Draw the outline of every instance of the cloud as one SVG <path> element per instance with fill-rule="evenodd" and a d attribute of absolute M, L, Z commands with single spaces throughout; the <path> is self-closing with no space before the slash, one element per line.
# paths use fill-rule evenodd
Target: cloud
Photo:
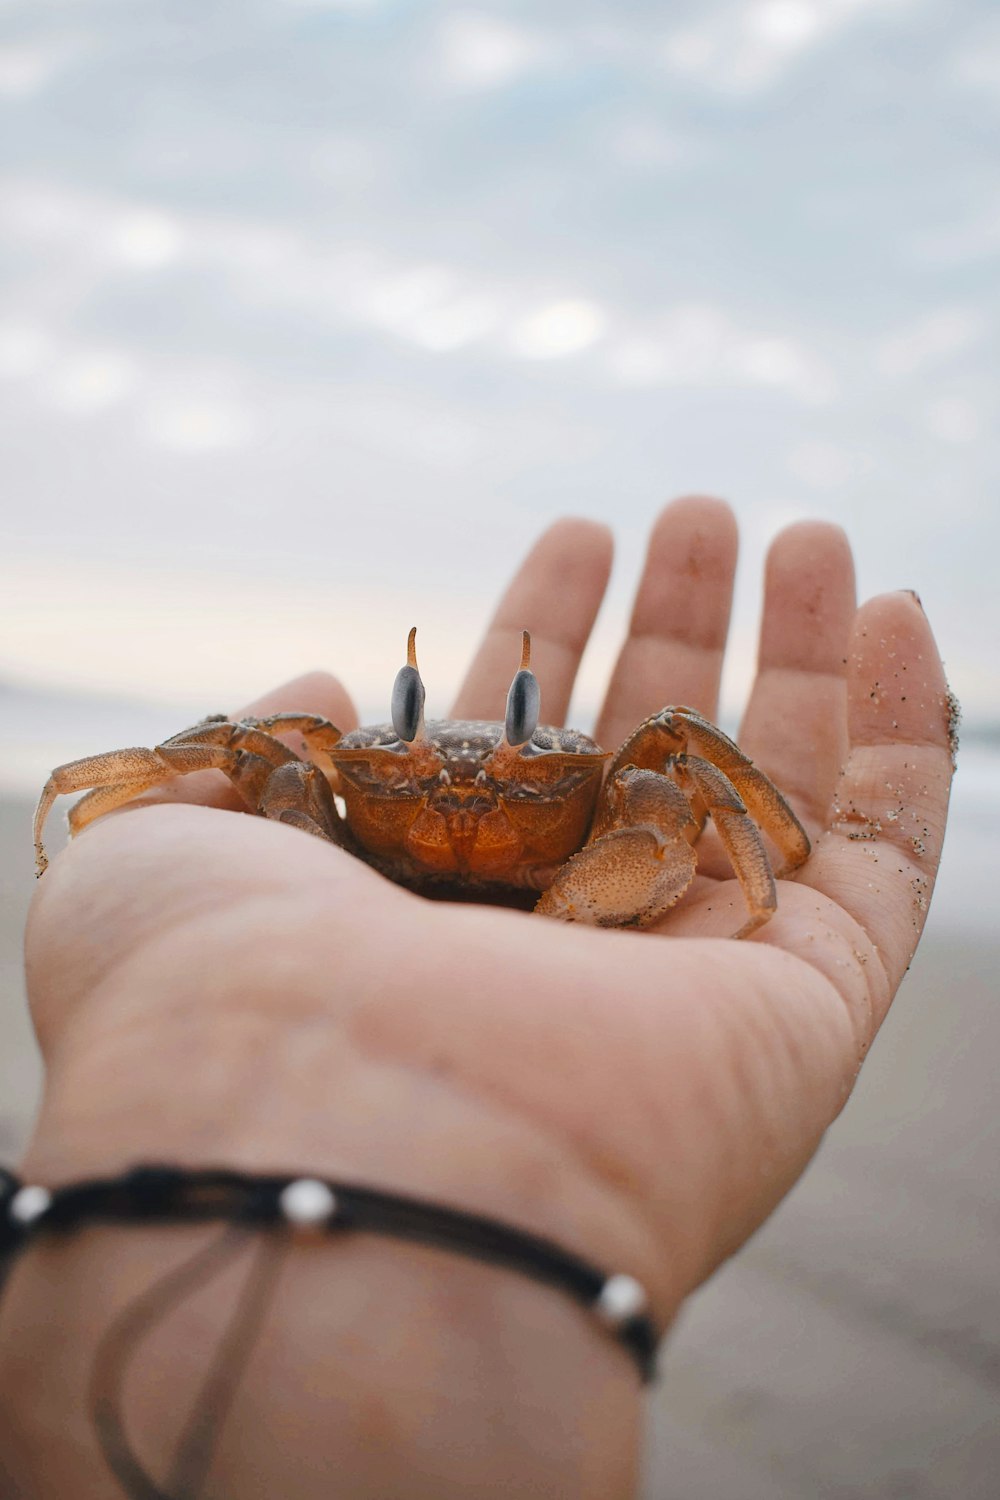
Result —
<path fill-rule="evenodd" d="M 438 40 L 440 64 L 446 80 L 461 88 L 472 90 L 491 90 L 508 84 L 544 62 L 548 52 L 545 42 L 535 33 L 524 27 L 483 12 L 458 11 L 448 15 L 441 24 Z"/>
<path fill-rule="evenodd" d="M 82 416 L 95 415 L 117 405 L 135 392 L 142 379 L 140 362 L 124 349 L 72 341 L 41 324 L 12 319 L 0 322 L 0 380 L 23 383 L 36 399 L 68 414 Z"/>
<path fill-rule="evenodd" d="M 966 445 L 978 440 L 982 430 L 981 412 L 975 402 L 961 396 L 945 396 L 931 402 L 926 406 L 924 414 L 928 430 L 939 440 L 948 444 Z"/>
<path fill-rule="evenodd" d="M 84 349 L 54 361 L 46 382 L 46 395 L 51 404 L 69 413 L 84 415 L 96 414 L 117 405 L 132 393 L 139 380 L 136 360 L 117 349 Z"/>
<path fill-rule="evenodd" d="M 44 328 L 35 323 L 18 320 L 0 323 L 0 379 L 17 380 L 32 376 L 44 364 L 49 350 L 49 335 Z"/>
<path fill-rule="evenodd" d="M 533 278 L 492 276 L 475 266 L 441 262 L 411 264 L 383 248 L 282 229 L 254 219 L 170 211 L 151 203 L 134 205 L 37 182 L 0 181 L 0 221 L 38 253 L 56 251 L 64 282 L 75 258 L 92 291 L 118 286 L 123 271 L 146 276 L 198 271 L 212 275 L 240 308 L 295 310 L 329 330 L 368 329 L 403 344 L 443 356 L 473 349 L 485 360 L 567 361 L 588 353 L 588 379 L 626 386 L 728 383 L 777 389 L 807 404 L 829 402 L 837 392 L 833 376 L 822 360 L 784 332 L 743 326 L 721 307 L 683 303 L 643 307 L 640 314 L 576 287 L 571 294 L 541 294 Z"/>
<path fill-rule="evenodd" d="M 495 300 L 485 292 L 469 289 L 451 268 L 430 264 L 375 278 L 368 288 L 364 304 L 373 323 L 430 351 L 444 353 L 456 351 L 481 339 L 493 330 L 499 321 L 500 310 Z"/>
<path fill-rule="evenodd" d="M 381 0 L 278 0 L 278 3 L 294 10 L 330 10 L 361 13 L 375 10 L 380 7 Z"/>
<path fill-rule="evenodd" d="M 753 386 L 776 389 L 806 405 L 825 405 L 837 396 L 837 381 L 827 365 L 793 338 L 743 326 L 718 305 L 683 303 L 661 311 L 650 309 L 642 329 L 636 328 L 609 348 L 607 363 L 612 379 L 624 386 Z"/>
<path fill-rule="evenodd" d="M 77 418 L 96 418 L 127 404 L 134 428 L 145 440 L 180 453 L 201 453 L 240 446 L 248 442 L 254 430 L 248 392 L 251 382 L 195 361 L 157 360 L 120 347 L 96 346 L 35 323 L 0 322 L 0 380 L 21 383 L 38 403 Z M 259 410 L 265 406 L 262 390 L 254 403 Z"/>
<path fill-rule="evenodd" d="M 615 161 L 631 171 L 653 173 L 673 170 L 690 162 L 696 151 L 691 142 L 678 132 L 667 131 L 656 119 L 633 116 L 624 119 L 611 129 L 606 140 L 606 148 Z"/>
<path fill-rule="evenodd" d="M 1000 250 L 1000 201 L 988 201 L 993 194 L 992 182 L 976 195 L 988 199 L 985 203 L 977 205 L 972 214 L 964 220 L 935 229 L 918 232 L 910 241 L 908 257 L 921 266 L 946 269 L 966 266 L 994 257 Z"/>
<path fill-rule="evenodd" d="M 822 491 L 835 491 L 840 489 L 853 477 L 855 470 L 854 456 L 846 449 L 824 440 L 812 440 L 796 445 L 788 455 L 787 468 L 792 475 L 810 488 Z"/>
<path fill-rule="evenodd" d="M 59 61 L 39 48 L 8 47 L 0 49 L 0 97 L 21 98 L 33 94 L 46 84 L 58 66 Z"/>
<path fill-rule="evenodd" d="M 145 205 L 56 185 L 42 179 L 10 177 L 0 183 L 0 220 L 12 237 L 34 247 L 49 248 L 72 260 L 86 259 L 110 272 L 124 268 L 137 271 L 160 270 L 176 262 L 184 248 L 179 217 L 156 205 Z"/>
<path fill-rule="evenodd" d="M 896 377 L 910 377 L 945 364 L 978 342 L 985 333 L 982 317 L 973 308 L 957 306 L 937 309 L 921 317 L 916 321 L 879 342 L 875 352 L 876 367 L 884 374 Z"/>
<path fill-rule="evenodd" d="M 1000 27 L 995 23 L 981 28 L 957 49 L 951 60 L 950 74 L 953 81 L 966 89 L 982 92 L 989 101 L 996 102 L 1000 85 Z"/>
<path fill-rule="evenodd" d="M 555 301 L 528 313 L 517 321 L 511 331 L 510 344 L 515 354 L 528 359 L 555 359 L 577 354 L 587 349 L 601 338 L 608 324 L 607 314 L 593 301 L 579 299 Z"/>
<path fill-rule="evenodd" d="M 0 47 L 0 99 L 14 102 L 28 99 L 44 89 L 84 48 L 76 38 L 67 38 L 33 45 L 13 45 Z"/>
<path fill-rule="evenodd" d="M 134 211 L 125 210 L 109 228 L 107 248 L 109 254 L 123 265 L 140 270 L 156 270 L 169 265 L 177 259 L 182 249 L 183 236 L 175 217 L 161 210 L 140 208 Z"/>
<path fill-rule="evenodd" d="M 830 40 L 856 20 L 899 0 L 756 0 L 752 3 L 734 5 L 708 13 L 694 23 L 667 34 L 660 51 L 665 64 L 672 72 L 706 85 L 711 91 L 731 95 L 753 94 L 768 88 L 802 57 Z"/>
<path fill-rule="evenodd" d="M 202 453 L 239 447 L 248 442 L 254 429 L 248 410 L 234 399 L 188 396 L 157 397 L 148 403 L 141 420 L 141 430 L 152 442 L 182 453 Z"/>

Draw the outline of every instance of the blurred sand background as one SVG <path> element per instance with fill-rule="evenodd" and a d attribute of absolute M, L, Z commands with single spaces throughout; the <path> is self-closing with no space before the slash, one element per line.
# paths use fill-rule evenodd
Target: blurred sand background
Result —
<path fill-rule="evenodd" d="M 800 1184 L 765 1229 L 690 1302 L 663 1359 L 663 1377 L 652 1398 L 644 1500 L 992 1500 L 1000 1491 L 1000 1126 L 996 1080 L 1000 1050 L 999 941 L 991 909 L 1000 818 L 1000 756 L 990 746 L 972 744 L 963 752 L 943 870 L 926 937 L 851 1101 Z M 41 1072 L 25 1011 L 20 944 L 32 883 L 29 797 L 0 798 L 0 866 L 3 896 L 0 936 L 0 1154 L 10 1161 L 27 1136 Z"/>

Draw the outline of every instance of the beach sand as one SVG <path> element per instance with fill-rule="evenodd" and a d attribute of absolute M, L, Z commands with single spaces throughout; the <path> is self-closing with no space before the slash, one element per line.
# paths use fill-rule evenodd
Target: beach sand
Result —
<path fill-rule="evenodd" d="M 961 927 L 951 919 L 967 909 L 954 883 L 937 914 L 851 1100 L 804 1178 L 765 1228 L 690 1301 L 664 1354 L 662 1380 L 652 1395 L 644 1500 L 994 1500 L 1000 1492 L 1000 1125 L 996 1103 L 1000 1034 L 1000 944 L 982 917 Z M 0 933 L 0 1157 L 11 1161 L 27 1135 L 41 1075 L 24 1005 L 19 939 L 32 886 L 29 801 L 0 798 L 0 864 L 3 900 Z"/>

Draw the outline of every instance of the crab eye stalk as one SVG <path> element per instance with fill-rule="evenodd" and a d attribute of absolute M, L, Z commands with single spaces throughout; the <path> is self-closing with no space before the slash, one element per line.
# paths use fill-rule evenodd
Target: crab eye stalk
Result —
<path fill-rule="evenodd" d="M 416 662 L 415 645 L 416 626 L 409 633 L 407 649 L 407 663 L 397 674 L 393 688 L 391 702 L 391 718 L 394 729 L 400 740 L 409 743 L 417 738 L 422 727 L 425 692 Z"/>
<path fill-rule="evenodd" d="M 526 743 L 531 737 L 537 725 L 540 706 L 540 690 L 537 678 L 529 668 L 530 654 L 530 634 L 524 630 L 522 638 L 522 652 L 521 665 L 513 680 L 507 696 L 505 720 L 505 734 L 508 744 L 515 747 Z"/>

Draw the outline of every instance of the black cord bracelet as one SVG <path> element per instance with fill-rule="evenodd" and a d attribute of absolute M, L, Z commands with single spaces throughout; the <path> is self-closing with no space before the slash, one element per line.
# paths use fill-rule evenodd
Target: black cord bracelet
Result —
<path fill-rule="evenodd" d="M 271 1174 L 253 1175 L 225 1169 L 190 1171 L 159 1165 L 141 1165 L 116 1178 L 88 1180 L 54 1189 L 25 1184 L 0 1168 L 0 1266 L 42 1234 L 65 1232 L 89 1223 L 187 1223 L 223 1220 L 245 1227 L 281 1227 L 318 1234 L 357 1230 L 422 1243 L 513 1270 L 564 1291 L 590 1311 L 629 1352 L 645 1382 L 654 1378 L 658 1333 L 647 1311 L 646 1293 L 638 1281 L 623 1272 L 607 1275 L 584 1260 L 539 1237 L 482 1216 L 368 1187 L 310 1177 Z"/>

